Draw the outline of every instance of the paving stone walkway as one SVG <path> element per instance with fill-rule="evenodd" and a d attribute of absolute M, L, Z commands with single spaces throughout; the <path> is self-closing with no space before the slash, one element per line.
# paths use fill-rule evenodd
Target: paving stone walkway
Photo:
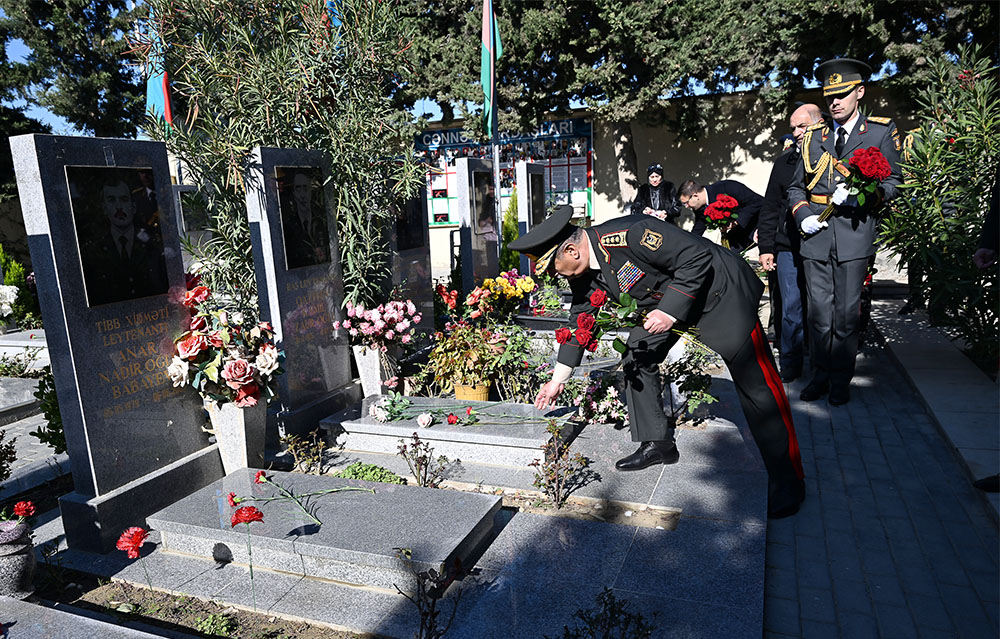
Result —
<path fill-rule="evenodd" d="M 798 516 L 768 523 L 765 594 L 765 637 L 775 639 L 790 637 L 861 639 L 871 637 L 992 639 L 998 636 L 998 533 L 982 496 L 972 487 L 961 463 L 884 347 L 868 346 L 859 360 L 850 404 L 832 409 L 826 402 L 806 403 L 797 399 L 809 376 L 787 386 L 805 466 L 808 496 Z"/>

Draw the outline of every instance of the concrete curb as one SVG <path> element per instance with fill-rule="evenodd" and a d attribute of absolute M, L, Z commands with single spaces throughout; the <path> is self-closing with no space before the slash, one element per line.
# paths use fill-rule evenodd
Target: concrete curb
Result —
<path fill-rule="evenodd" d="M 998 386 L 980 370 L 943 334 L 931 325 L 925 313 L 919 311 L 908 315 L 899 315 L 898 311 L 904 302 L 900 300 L 877 300 L 873 303 L 872 319 L 885 340 L 887 349 L 915 390 L 940 431 L 952 446 L 972 481 L 998 473 L 1000 467 L 1000 419 Z M 1000 494 L 977 491 L 987 505 L 987 509 L 995 523 L 1000 523 Z"/>

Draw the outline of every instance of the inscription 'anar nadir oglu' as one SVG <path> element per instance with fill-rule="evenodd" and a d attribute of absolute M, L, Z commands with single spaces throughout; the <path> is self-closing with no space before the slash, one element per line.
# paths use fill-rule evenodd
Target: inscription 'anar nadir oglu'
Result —
<path fill-rule="evenodd" d="M 171 360 L 170 352 L 160 346 L 160 340 L 151 340 L 147 338 L 165 336 L 169 328 L 168 317 L 168 308 L 164 306 L 155 310 L 98 320 L 95 324 L 101 335 L 102 345 L 106 347 L 120 346 L 107 353 L 116 366 L 109 370 L 97 372 L 101 386 L 109 389 L 111 401 L 127 398 L 125 402 L 110 405 L 103 410 L 104 417 L 117 415 L 139 407 L 142 403 L 142 398 L 132 396 L 143 391 L 157 389 L 158 394 L 163 392 L 158 390 L 171 385 L 166 372 Z"/>

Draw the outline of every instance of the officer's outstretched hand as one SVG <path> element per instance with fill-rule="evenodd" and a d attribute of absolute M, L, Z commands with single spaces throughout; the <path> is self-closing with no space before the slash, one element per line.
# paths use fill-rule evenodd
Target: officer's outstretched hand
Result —
<path fill-rule="evenodd" d="M 828 223 L 826 221 L 820 222 L 817 214 L 804 219 L 801 224 L 801 229 L 805 234 L 810 235 L 818 232 L 823 228 L 828 227 Z"/>
<path fill-rule="evenodd" d="M 556 399 L 564 389 L 564 384 L 549 381 L 541 388 L 536 397 L 534 404 L 537 410 L 542 410 L 554 404 Z"/>
<path fill-rule="evenodd" d="M 674 319 L 664 312 L 657 309 L 654 309 L 647 314 L 643 327 L 649 334 L 656 334 L 668 331 L 674 325 Z"/>

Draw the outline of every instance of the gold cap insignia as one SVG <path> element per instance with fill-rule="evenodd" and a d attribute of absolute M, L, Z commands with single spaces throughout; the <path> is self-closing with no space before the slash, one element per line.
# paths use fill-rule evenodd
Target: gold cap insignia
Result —
<path fill-rule="evenodd" d="M 842 80 L 842 76 L 838 73 L 834 73 L 829 76 L 828 80 L 828 84 L 831 85 L 839 84 Z"/>

